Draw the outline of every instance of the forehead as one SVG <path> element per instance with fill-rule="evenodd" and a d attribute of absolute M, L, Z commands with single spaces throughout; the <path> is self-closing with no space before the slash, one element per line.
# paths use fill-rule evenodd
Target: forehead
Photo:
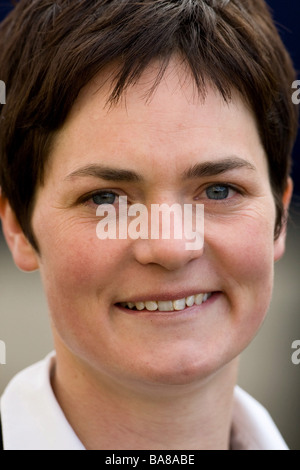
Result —
<path fill-rule="evenodd" d="M 85 117 L 95 121 L 102 119 L 108 122 L 121 118 L 123 123 L 133 119 L 140 122 L 146 118 L 156 120 L 157 115 L 168 116 L 168 122 L 174 124 L 178 117 L 182 124 L 196 122 L 200 107 L 210 108 L 213 113 L 217 108 L 228 106 L 221 95 L 209 81 L 203 85 L 203 90 L 197 87 L 189 67 L 174 55 L 167 68 L 161 76 L 161 61 L 153 61 L 144 71 L 139 79 L 132 85 L 125 88 L 118 102 L 110 102 L 110 96 L 114 87 L 118 69 L 116 64 L 112 64 L 103 72 L 93 78 L 81 91 L 68 117 L 65 128 L 71 123 L 78 119 L 78 115 L 85 113 Z M 232 89 L 232 103 L 240 108 L 246 106 L 245 103 L 241 103 L 241 96 Z M 218 108 L 216 117 L 220 113 Z M 186 109 L 190 112 L 185 114 Z M 174 119 L 170 120 L 172 114 Z"/>
<path fill-rule="evenodd" d="M 118 103 L 109 106 L 108 101 L 112 88 L 112 68 L 98 75 L 82 90 L 54 144 L 52 159 L 58 153 L 65 157 L 60 159 L 60 164 L 65 166 L 65 171 L 71 171 L 81 164 L 81 160 L 116 159 L 118 164 L 126 157 L 130 157 L 133 165 L 141 165 L 151 161 L 169 158 L 170 164 L 174 156 L 199 155 L 204 154 L 208 158 L 215 158 L 226 149 L 226 153 L 248 152 L 251 147 L 255 148 L 254 156 L 266 160 L 253 114 L 247 107 L 238 94 L 233 92 L 231 102 L 225 102 L 221 95 L 207 83 L 205 98 L 199 95 L 191 76 L 183 64 L 174 59 L 169 65 L 158 85 L 153 88 L 158 78 L 159 64 L 154 63 L 146 69 L 138 81 L 126 90 Z M 261 150 L 257 156 L 257 146 Z M 154 92 L 148 94 L 152 87 Z"/>

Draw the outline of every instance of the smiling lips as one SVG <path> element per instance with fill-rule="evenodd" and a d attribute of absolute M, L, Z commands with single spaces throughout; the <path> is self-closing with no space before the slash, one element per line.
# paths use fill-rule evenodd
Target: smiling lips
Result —
<path fill-rule="evenodd" d="M 119 304 L 123 307 L 132 310 L 136 310 L 140 311 L 145 310 L 153 312 L 154 311 L 168 312 L 171 311 L 179 311 L 183 310 L 188 307 L 192 307 L 194 305 L 200 305 L 208 300 L 212 295 L 212 293 L 201 293 L 196 295 L 192 295 L 181 299 L 176 300 L 158 301 L 130 302 L 123 302 Z"/>

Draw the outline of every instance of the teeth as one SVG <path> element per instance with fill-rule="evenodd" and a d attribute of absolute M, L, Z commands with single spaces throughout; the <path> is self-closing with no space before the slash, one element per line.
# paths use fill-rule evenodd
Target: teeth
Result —
<path fill-rule="evenodd" d="M 183 299 L 181 299 L 173 301 L 174 310 L 178 311 L 183 310 L 184 310 L 186 306 L 186 302 L 184 297 Z"/>
<path fill-rule="evenodd" d="M 156 301 L 146 301 L 145 304 L 145 308 L 150 311 L 156 311 L 158 309 L 158 305 Z"/>
<path fill-rule="evenodd" d="M 186 305 L 189 307 L 193 306 L 195 302 L 195 296 L 190 296 L 185 299 L 186 301 Z"/>
<path fill-rule="evenodd" d="M 139 310 L 143 310 L 145 308 L 145 304 L 142 302 L 137 302 L 135 305 L 138 311 Z"/>
<path fill-rule="evenodd" d="M 195 301 L 196 305 L 201 305 L 203 301 L 204 297 L 204 294 L 199 294 L 195 296 Z"/>
<path fill-rule="evenodd" d="M 174 310 L 173 303 L 172 301 L 159 301 L 157 302 L 158 306 L 158 310 L 162 312 L 171 311 L 173 311 Z"/>
<path fill-rule="evenodd" d="M 205 302 L 211 297 L 212 293 L 201 293 L 194 296 L 193 295 L 182 299 L 170 301 L 155 301 L 135 302 L 137 303 L 129 302 L 122 302 L 121 306 L 132 310 L 136 310 L 141 311 L 145 309 L 149 311 L 157 311 L 165 312 L 174 311 L 179 311 L 183 310 L 187 307 L 191 307 L 195 304 L 199 306 L 200 305 Z"/>

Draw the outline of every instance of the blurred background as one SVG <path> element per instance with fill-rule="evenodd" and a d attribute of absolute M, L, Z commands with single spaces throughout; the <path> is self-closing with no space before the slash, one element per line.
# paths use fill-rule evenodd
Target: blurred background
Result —
<path fill-rule="evenodd" d="M 293 176 L 295 184 L 295 192 L 291 212 L 287 243 L 287 251 L 284 259 L 276 264 L 274 294 L 268 317 L 255 340 L 243 354 L 241 360 L 239 384 L 263 404 L 270 412 L 290 448 L 294 450 L 300 450 L 300 365 L 293 365 L 291 358 L 293 341 L 300 340 L 300 285 L 299 281 L 300 265 L 300 134 L 294 152 L 294 161 Z M 28 274 L 21 273 L 14 265 L 3 238 L 0 225 L 0 339 L 6 343 L 6 365 L 0 365 L 0 395 L 11 378 L 19 371 L 44 357 L 53 347 L 47 312 L 47 305 L 38 273 Z M 300 29 L 298 23 L 300 16 L 300 0 L 269 0 L 277 26 L 283 39 L 293 58 L 296 68 L 300 71 Z M 5 16 L 11 7 L 9 1 L 0 0 L 0 20 Z"/>

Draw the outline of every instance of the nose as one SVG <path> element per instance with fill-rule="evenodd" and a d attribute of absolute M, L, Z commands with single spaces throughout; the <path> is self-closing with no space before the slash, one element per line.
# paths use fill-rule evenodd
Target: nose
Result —
<path fill-rule="evenodd" d="M 204 247 L 204 227 L 203 216 L 197 219 L 197 231 L 191 230 L 192 212 L 191 207 L 186 206 L 183 219 L 180 211 L 174 215 L 174 223 L 173 230 L 165 230 L 164 223 L 155 218 L 151 219 L 151 230 L 149 230 L 147 237 L 141 238 L 135 241 L 133 249 L 136 260 L 142 265 L 153 264 L 159 265 L 170 271 L 176 270 L 181 268 L 191 261 L 196 259 L 203 255 Z"/>
<path fill-rule="evenodd" d="M 193 249 L 188 249 L 186 244 L 191 242 L 190 241 L 171 239 L 173 240 L 165 240 L 160 238 L 155 240 L 150 239 L 146 240 L 136 240 L 134 244 L 134 254 L 137 261 L 143 265 L 154 264 L 159 265 L 168 270 L 171 271 L 177 270 L 183 267 L 188 263 L 200 257 L 204 252 L 203 244 L 200 240 L 196 241 Z M 197 247 L 198 242 L 202 245 Z"/>

